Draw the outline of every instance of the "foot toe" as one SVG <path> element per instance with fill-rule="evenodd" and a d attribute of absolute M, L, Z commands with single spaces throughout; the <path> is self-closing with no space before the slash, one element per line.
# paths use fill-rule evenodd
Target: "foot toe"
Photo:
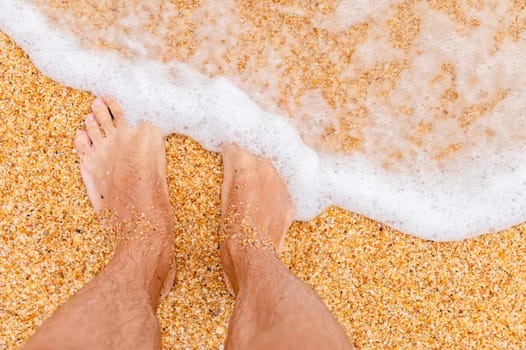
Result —
<path fill-rule="evenodd" d="M 117 127 L 127 125 L 127 122 L 122 111 L 120 107 L 114 98 L 110 97 L 104 97 L 104 100 L 110 111 L 110 112 L 114 119 L 115 124 Z"/>
<path fill-rule="evenodd" d="M 109 110 L 107 105 L 104 100 L 100 98 L 96 98 L 92 105 L 92 110 L 95 117 L 99 124 L 102 128 L 105 134 L 108 135 L 112 133 L 115 127 L 113 123 L 112 117 Z"/>
<path fill-rule="evenodd" d="M 102 140 L 102 134 L 98 123 L 94 115 L 93 114 L 89 114 L 85 119 L 85 123 L 87 131 L 89 138 L 93 144 L 93 145 L 97 146 Z"/>
<path fill-rule="evenodd" d="M 75 147 L 77 151 L 81 157 L 86 155 L 90 153 L 92 149 L 91 148 L 91 140 L 87 132 L 83 130 L 84 131 L 78 131 L 75 137 Z"/>

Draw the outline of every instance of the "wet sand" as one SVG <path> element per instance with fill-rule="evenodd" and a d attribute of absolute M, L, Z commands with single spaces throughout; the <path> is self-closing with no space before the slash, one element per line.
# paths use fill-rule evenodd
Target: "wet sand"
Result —
<path fill-rule="evenodd" d="M 526 347 L 526 225 L 520 225 L 506 231 L 459 242 L 441 243 L 425 241 L 400 233 L 367 218 L 335 208 L 331 208 L 310 222 L 294 223 L 285 242 L 282 259 L 294 274 L 314 288 L 334 314 L 358 348 L 367 349 L 388 348 L 436 348 L 445 349 L 466 348 L 509 349 Z M 0 34 L 0 240 L 0 348 L 14 348 L 26 341 L 44 320 L 97 273 L 111 257 L 110 239 L 98 225 L 81 181 L 73 140 L 76 130 L 80 129 L 93 97 L 87 93 L 64 87 L 41 75 L 22 51 L 4 35 Z M 173 135 L 167 140 L 169 188 L 177 227 L 176 233 L 177 275 L 174 289 L 162 302 L 159 310 L 164 348 L 214 349 L 223 343 L 234 300 L 224 289 L 218 253 L 219 238 L 220 188 L 222 179 L 221 156 L 204 150 L 191 139 Z"/>

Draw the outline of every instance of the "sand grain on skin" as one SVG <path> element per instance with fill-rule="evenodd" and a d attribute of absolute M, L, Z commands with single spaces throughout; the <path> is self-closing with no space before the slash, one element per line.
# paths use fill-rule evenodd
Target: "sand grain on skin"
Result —
<path fill-rule="evenodd" d="M 427 242 L 392 230 L 373 220 L 335 208 L 331 208 L 310 222 L 293 224 L 283 248 L 282 259 L 291 271 L 313 288 L 321 296 L 358 348 L 368 349 L 387 348 L 457 349 L 466 348 L 506 349 L 526 347 L 526 225 L 520 225 L 506 231 L 460 242 L 442 243 Z M 99 227 L 80 178 L 77 156 L 73 150 L 73 138 L 77 129 L 82 129 L 84 115 L 88 113 L 93 96 L 60 85 L 41 75 L 22 51 L 4 35 L 0 34 L 0 197 L 0 348 L 12 349 L 26 341 L 42 322 L 98 272 L 110 259 L 112 237 Z M 176 242 L 177 276 L 173 291 L 162 302 L 158 312 L 161 323 L 163 348 L 216 349 L 223 343 L 234 301 L 224 287 L 219 259 L 219 227 L 222 172 L 220 155 L 207 152 L 189 138 L 171 135 L 168 139 L 168 179 L 176 226 Z"/>

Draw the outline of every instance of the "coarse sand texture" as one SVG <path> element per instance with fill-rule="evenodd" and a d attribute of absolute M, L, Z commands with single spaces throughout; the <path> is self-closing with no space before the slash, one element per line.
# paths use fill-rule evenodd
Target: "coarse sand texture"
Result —
<path fill-rule="evenodd" d="M 526 349 L 526 225 L 519 225 L 505 231 L 463 241 L 444 243 L 425 241 L 396 231 L 362 216 L 332 207 L 311 221 L 293 224 L 284 245 L 282 259 L 291 271 L 315 290 L 329 307 L 357 347 L 363 349 L 399 348 L 418 349 Z M 26 341 L 42 322 L 101 269 L 111 256 L 111 237 L 101 229 L 91 208 L 79 174 L 77 156 L 72 149 L 75 132 L 83 127 L 83 119 L 94 97 L 87 93 L 64 87 L 43 76 L 31 63 L 28 57 L 5 35 L 0 35 L 0 348 L 13 349 Z M 223 343 L 234 300 L 224 288 L 218 254 L 219 239 L 220 191 L 222 178 L 221 155 L 204 150 L 189 138 L 174 135 L 167 138 L 168 178 L 176 225 L 177 274 L 174 289 L 161 303 L 158 312 L 161 322 L 163 349 L 217 349 Z"/>

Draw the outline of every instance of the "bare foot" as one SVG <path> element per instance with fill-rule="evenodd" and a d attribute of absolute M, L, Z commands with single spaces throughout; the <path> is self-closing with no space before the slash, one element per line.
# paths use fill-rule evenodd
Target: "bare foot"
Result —
<path fill-rule="evenodd" d="M 224 166 L 224 180 L 222 190 L 222 207 L 221 228 L 224 238 L 220 252 L 227 288 L 232 294 L 237 295 L 241 282 L 239 278 L 246 261 L 242 260 L 247 256 L 247 250 L 257 250 L 262 253 L 275 255 L 281 248 L 286 232 L 294 217 L 294 208 L 285 183 L 278 174 L 270 161 L 251 155 L 236 145 L 227 143 L 224 148 L 223 160 Z"/>
<path fill-rule="evenodd" d="M 168 274 L 173 258 L 173 247 L 172 218 L 166 178 L 166 170 L 165 147 L 161 132 L 158 128 L 146 123 L 136 127 L 129 127 L 120 108 L 112 98 L 97 98 L 92 104 L 92 113 L 86 117 L 86 130 L 78 132 L 74 142 L 80 158 L 80 167 L 82 178 L 95 211 L 105 223 L 109 223 L 116 232 L 119 242 L 116 249 L 116 256 L 122 255 L 131 256 L 133 261 L 139 261 L 144 256 L 152 258 L 147 262 L 156 271 L 150 271 L 166 281 L 163 295 L 171 288 L 173 281 L 173 270 Z"/>

